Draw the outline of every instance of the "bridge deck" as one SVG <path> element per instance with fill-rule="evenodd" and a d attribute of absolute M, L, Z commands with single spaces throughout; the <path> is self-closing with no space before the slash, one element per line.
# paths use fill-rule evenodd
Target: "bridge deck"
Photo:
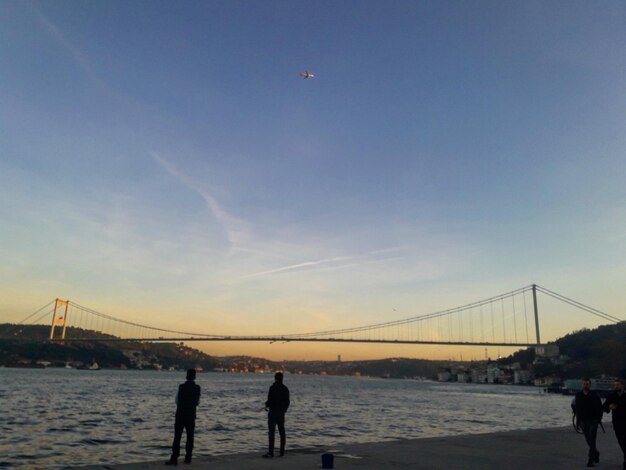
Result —
<path fill-rule="evenodd" d="M 49 341 L 56 343 L 87 342 L 108 342 L 112 343 L 127 342 L 158 342 L 162 343 L 171 342 L 258 342 L 279 343 L 302 342 L 334 342 L 349 343 L 394 344 L 431 345 L 476 346 L 529 347 L 546 346 L 543 344 L 533 343 L 513 342 L 441 341 L 401 340 L 334 338 L 320 338 L 310 337 L 304 338 L 292 337 L 240 337 L 226 336 L 224 337 L 190 337 L 168 338 L 163 337 L 151 338 L 70 338 L 54 338 Z"/>
<path fill-rule="evenodd" d="M 351 468 L 370 469 L 395 468 L 428 469 L 438 468 L 455 469 L 503 469 L 511 470 L 522 469 L 564 469 L 581 468 L 585 466 L 587 449 L 582 435 L 575 433 L 571 427 L 556 428 L 411 440 L 393 441 L 367 444 L 335 445 L 320 449 L 288 451 L 284 458 L 264 459 L 260 457 L 262 450 L 254 454 L 239 454 L 224 456 L 195 458 L 191 466 L 182 466 L 186 468 L 227 469 L 231 470 L 258 469 L 320 469 L 321 453 L 331 451 L 335 456 L 335 469 Z M 622 456 L 610 424 L 605 422 L 606 434 L 598 433 L 598 448 L 601 453 L 601 468 L 622 468 Z M 161 468 L 168 455 L 162 461 L 109 466 L 89 467 L 95 469 L 133 470 L 138 469 Z"/>

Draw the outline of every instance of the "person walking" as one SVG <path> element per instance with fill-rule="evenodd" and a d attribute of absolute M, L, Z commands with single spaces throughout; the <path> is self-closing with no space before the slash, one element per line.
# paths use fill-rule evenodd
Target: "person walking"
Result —
<path fill-rule="evenodd" d="M 199 403 L 201 391 L 200 386 L 195 383 L 196 373 L 196 369 L 188 369 L 186 375 L 186 382 L 179 385 L 178 392 L 176 396 L 175 434 L 172 446 L 172 455 L 165 465 L 177 465 L 180 452 L 180 445 L 183 429 L 186 433 L 186 452 L 184 462 L 187 464 L 191 463 L 192 453 L 194 442 L 194 437 L 196 413 L 196 408 Z"/>
<path fill-rule="evenodd" d="M 277 372 L 274 377 L 275 382 L 270 388 L 268 394 L 268 398 L 265 404 L 265 408 L 268 413 L 269 449 L 267 453 L 262 456 L 265 458 L 270 458 L 274 457 L 275 438 L 275 430 L 277 426 L 280 437 L 280 457 L 284 456 L 286 439 L 285 426 L 285 414 L 290 404 L 290 397 L 288 388 L 283 383 L 283 373 Z"/>
<path fill-rule="evenodd" d="M 603 405 L 603 410 L 607 413 L 612 412 L 612 422 L 615 434 L 619 445 L 623 453 L 623 470 L 626 470 L 626 402 L 625 383 L 624 379 L 616 379 L 614 385 L 614 391 L 608 396 Z"/>
<path fill-rule="evenodd" d="M 585 439 L 589 447 L 587 467 L 595 467 L 594 463 L 599 463 L 599 459 L 600 453 L 597 449 L 596 444 L 597 430 L 602 418 L 603 411 L 602 407 L 602 403 L 599 397 L 595 392 L 591 390 L 591 382 L 589 378 L 583 378 L 582 390 L 577 393 L 571 405 L 573 409 L 585 437 Z"/>

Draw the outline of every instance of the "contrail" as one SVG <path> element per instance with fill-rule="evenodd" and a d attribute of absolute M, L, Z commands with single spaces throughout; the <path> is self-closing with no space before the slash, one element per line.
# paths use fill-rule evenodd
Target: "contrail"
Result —
<path fill-rule="evenodd" d="M 232 216 L 221 208 L 217 200 L 207 191 L 179 170 L 173 165 L 155 152 L 149 152 L 150 155 L 158 165 L 168 173 L 179 181 L 188 189 L 199 195 L 204 201 L 211 212 L 227 235 L 229 243 L 233 243 L 234 234 L 240 232 L 244 222 Z"/>
<path fill-rule="evenodd" d="M 354 266 L 369 262 L 368 258 L 383 253 L 396 251 L 404 249 L 406 247 L 395 247 L 378 250 L 375 250 L 361 254 L 346 256 L 341 256 L 303 262 L 289 265 L 273 269 L 255 273 L 243 276 L 244 279 L 249 278 L 256 277 L 289 271 L 298 270 L 304 268 L 310 268 L 325 267 L 330 264 L 331 264 L 336 268 L 347 266 Z M 361 260 L 355 263 L 354 260 Z"/>
<path fill-rule="evenodd" d="M 347 257 L 337 257 L 305 262 L 286 266 L 270 270 L 255 273 L 244 276 L 244 278 L 256 277 L 281 272 L 299 269 L 301 268 L 318 266 L 322 264 L 326 264 L 338 261 L 348 260 L 354 257 Z"/>

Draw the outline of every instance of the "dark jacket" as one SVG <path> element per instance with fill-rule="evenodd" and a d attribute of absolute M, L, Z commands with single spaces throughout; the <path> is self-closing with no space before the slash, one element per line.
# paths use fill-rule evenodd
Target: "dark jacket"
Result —
<path fill-rule="evenodd" d="M 610 404 L 616 404 L 617 408 L 614 410 L 612 412 L 612 421 L 614 425 L 617 424 L 624 426 L 626 426 L 626 390 L 620 396 L 617 392 L 613 392 L 609 395 L 605 401 L 603 406 L 603 410 L 607 413 L 611 412 L 609 408 Z"/>
<path fill-rule="evenodd" d="M 176 414 L 177 418 L 196 419 L 196 408 L 199 403 L 201 388 L 193 380 L 189 380 L 180 385 L 178 391 L 176 399 L 177 407 Z"/>
<path fill-rule="evenodd" d="M 583 421 L 601 421 L 603 413 L 601 401 L 599 397 L 594 391 L 589 391 L 587 395 L 583 391 L 579 391 L 576 395 L 572 406 L 577 416 L 578 420 Z"/>
<path fill-rule="evenodd" d="M 290 403 L 289 391 L 287 387 L 283 384 L 279 382 L 275 382 L 269 389 L 268 398 L 265 405 L 269 409 L 271 413 L 277 413 L 284 414 L 289 407 Z"/>

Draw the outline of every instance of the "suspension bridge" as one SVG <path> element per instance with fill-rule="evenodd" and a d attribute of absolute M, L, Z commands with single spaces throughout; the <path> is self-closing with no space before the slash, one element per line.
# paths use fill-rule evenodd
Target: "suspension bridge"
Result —
<path fill-rule="evenodd" d="M 19 327 L 22 325 L 48 323 L 50 330 L 48 340 L 52 342 L 93 341 L 185 342 L 192 341 L 332 342 L 453 345 L 460 346 L 495 346 L 528 347 L 542 345 L 540 331 L 539 295 L 546 296 L 595 317 L 604 323 L 619 323 L 623 320 L 540 286 L 533 284 L 513 291 L 457 307 L 422 315 L 354 327 L 301 333 L 293 333 L 252 336 L 180 331 L 142 324 L 115 317 L 83 306 L 68 300 L 55 299 L 22 320 L 3 337 L 14 339 L 28 339 Z"/>

